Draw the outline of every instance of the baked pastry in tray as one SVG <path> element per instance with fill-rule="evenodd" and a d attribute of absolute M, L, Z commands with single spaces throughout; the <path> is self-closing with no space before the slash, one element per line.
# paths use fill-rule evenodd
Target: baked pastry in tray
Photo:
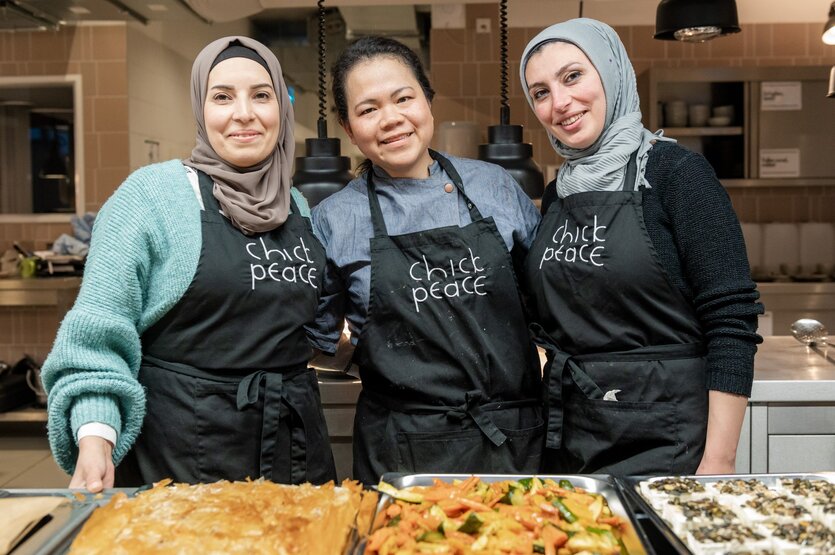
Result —
<path fill-rule="evenodd" d="M 170 480 L 165 480 L 131 498 L 123 494 L 116 494 L 109 504 L 96 510 L 85 524 L 70 548 L 70 555 L 154 553 L 200 554 L 221 553 L 228 554 L 341 555 L 349 549 L 359 512 L 364 506 L 372 511 L 376 500 L 375 493 L 363 504 L 364 491 L 358 484 L 346 480 L 340 488 L 330 484 L 319 486 L 307 484 L 296 486 L 283 485 L 261 480 L 242 482 L 221 481 L 209 484 L 170 484 Z"/>

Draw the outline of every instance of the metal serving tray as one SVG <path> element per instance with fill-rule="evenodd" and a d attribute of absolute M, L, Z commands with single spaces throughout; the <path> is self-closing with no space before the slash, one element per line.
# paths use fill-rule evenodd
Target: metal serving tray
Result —
<path fill-rule="evenodd" d="M 97 507 L 106 504 L 114 494 L 121 491 L 129 495 L 135 492 L 137 488 L 115 488 L 104 491 L 101 495 L 88 493 L 81 490 L 57 489 L 0 489 L 0 498 L 47 497 L 62 497 L 68 499 L 71 503 L 59 507 L 49 514 L 49 520 L 45 523 L 41 524 L 20 544 L 12 550 L 11 555 L 55 555 L 65 553 L 87 519 Z"/>
<path fill-rule="evenodd" d="M 691 551 L 683 539 L 679 537 L 661 516 L 643 496 L 640 492 L 639 486 L 642 481 L 665 477 L 659 476 L 631 476 L 614 478 L 615 486 L 623 493 L 627 500 L 647 515 L 649 519 L 677 553 L 681 555 L 693 555 Z M 813 480 L 824 480 L 835 483 L 835 473 L 788 473 L 786 474 L 743 474 L 721 475 L 687 476 L 674 476 L 692 479 L 703 484 L 708 484 L 723 480 L 744 480 L 755 479 L 759 480 L 768 487 L 775 486 L 781 478 L 795 478 Z"/>
<path fill-rule="evenodd" d="M 0 489 L 0 498 L 18 497 L 55 496 L 67 498 L 71 503 L 58 508 L 49 515 L 50 520 L 38 528 L 13 550 L 9 555 L 63 555 L 68 552 L 74 539 L 80 532 L 83 525 L 96 508 L 106 505 L 116 493 L 122 492 L 131 497 L 153 486 L 146 485 L 138 488 L 115 488 L 104 490 L 101 495 L 86 493 L 82 490 L 56 489 Z M 353 527 L 346 544 L 344 555 L 351 555 L 357 552 L 359 537 L 357 529 Z M 77 493 L 84 497 L 80 500 Z"/>
<path fill-rule="evenodd" d="M 623 542 L 629 555 L 656 555 L 643 531 L 637 524 L 632 512 L 627 509 L 619 490 L 614 484 L 612 478 L 606 475 L 537 475 L 539 479 L 568 480 L 575 486 L 591 492 L 601 494 L 606 500 L 613 514 L 621 518 L 628 523 L 623 536 Z M 436 478 L 448 482 L 467 479 L 471 474 L 413 474 L 387 473 L 383 475 L 382 480 L 398 489 L 413 486 L 431 486 Z M 515 481 L 533 476 L 533 474 L 518 475 L 496 474 L 473 474 L 485 482 L 489 483 L 507 480 Z M 381 494 L 372 523 L 376 520 L 376 516 L 392 502 L 388 495 Z M 364 553 L 365 541 L 361 540 L 354 553 L 358 555 Z"/>

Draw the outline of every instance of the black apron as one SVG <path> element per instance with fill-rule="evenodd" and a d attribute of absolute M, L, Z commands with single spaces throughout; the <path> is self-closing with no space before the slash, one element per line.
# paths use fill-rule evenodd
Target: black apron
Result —
<path fill-rule="evenodd" d="M 363 384 L 354 427 L 354 478 L 373 485 L 384 472 L 529 473 L 539 470 L 544 430 L 540 398 L 541 379 L 535 347 L 528 332 L 510 254 L 492 218 L 484 218 L 464 192 L 462 180 L 450 162 L 434 151 L 429 152 L 456 185 L 458 197 L 466 203 L 472 223 L 463 227 L 451 226 L 389 237 L 373 181 L 373 171 L 367 172 L 368 192 L 374 236 L 371 240 L 371 285 L 367 317 L 355 352 Z"/>
<path fill-rule="evenodd" d="M 312 233 L 309 220 L 301 215 L 294 201 L 287 221 L 276 230 L 246 237 L 224 217 L 214 196 L 212 178 L 199 171 L 199 185 L 205 209 L 201 213 L 202 249 L 194 278 L 181 300 L 141 336 L 143 357 L 138 379 L 146 389 L 146 412 L 140 437 L 117 470 L 117 486 L 138 486 L 169 477 L 178 482 L 194 483 L 264 477 L 280 483 L 323 482 L 336 478 L 315 372 L 306 366 L 311 353 L 303 327 L 314 319 L 321 290 L 326 253 Z M 162 282 L 150 286 L 166 287 Z"/>
<path fill-rule="evenodd" d="M 629 191 L 635 180 L 635 157 L 633 153 L 621 192 L 596 191 L 579 193 L 554 201 L 545 215 L 525 263 L 526 281 L 540 317 L 533 331 L 549 354 L 545 375 L 547 386 L 546 472 L 629 474 L 690 474 L 696 471 L 704 450 L 707 420 L 707 400 L 704 339 L 694 309 L 663 270 L 645 227 L 642 208 L 644 190 Z"/>

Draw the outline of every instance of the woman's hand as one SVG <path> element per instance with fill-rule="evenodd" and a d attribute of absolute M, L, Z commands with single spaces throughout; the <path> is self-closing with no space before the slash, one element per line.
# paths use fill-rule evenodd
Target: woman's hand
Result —
<path fill-rule="evenodd" d="M 104 438 L 96 436 L 85 436 L 79 440 L 79 454 L 69 488 L 74 489 L 86 488 L 92 493 L 97 493 L 106 488 L 112 488 L 114 484 L 114 477 L 115 469 L 112 459 L 112 453 L 113 445 Z"/>
<path fill-rule="evenodd" d="M 703 457 L 696 472 L 697 475 L 724 474 L 722 475 L 735 474 L 735 458 L 722 460 L 718 459 L 709 459 Z"/>

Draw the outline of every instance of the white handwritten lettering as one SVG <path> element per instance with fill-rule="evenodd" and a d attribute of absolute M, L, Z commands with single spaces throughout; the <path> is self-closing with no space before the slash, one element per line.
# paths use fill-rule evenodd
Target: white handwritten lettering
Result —
<path fill-rule="evenodd" d="M 257 242 L 246 242 L 245 249 L 248 255 L 261 263 L 250 263 L 251 290 L 255 290 L 257 283 L 262 281 L 296 283 L 300 282 L 314 288 L 318 287 L 317 280 L 317 271 L 310 256 L 310 250 L 306 245 L 302 237 L 298 237 L 298 242 L 295 246 L 283 248 L 270 248 L 261 236 Z"/>
<path fill-rule="evenodd" d="M 420 305 L 433 299 L 438 300 L 457 298 L 466 295 L 476 295 L 483 296 L 487 294 L 486 283 L 485 267 L 479 264 L 481 258 L 468 249 L 468 255 L 457 260 L 453 259 L 448 260 L 449 271 L 440 266 L 434 266 L 429 263 L 426 256 L 422 256 L 422 261 L 414 262 L 409 268 L 409 277 L 420 285 L 412 288 L 412 298 L 416 311 L 420 313 Z M 447 261 L 442 265 L 447 267 Z"/>
<path fill-rule="evenodd" d="M 597 267 L 604 265 L 601 259 L 606 247 L 600 243 L 606 242 L 605 233 L 607 226 L 598 224 L 598 218 L 595 214 L 592 226 L 586 225 L 570 224 L 568 219 L 560 226 L 555 231 L 551 238 L 552 246 L 545 247 L 541 258 L 539 268 L 541 269 L 546 262 L 551 261 L 571 264 L 580 262 L 589 263 Z"/>

